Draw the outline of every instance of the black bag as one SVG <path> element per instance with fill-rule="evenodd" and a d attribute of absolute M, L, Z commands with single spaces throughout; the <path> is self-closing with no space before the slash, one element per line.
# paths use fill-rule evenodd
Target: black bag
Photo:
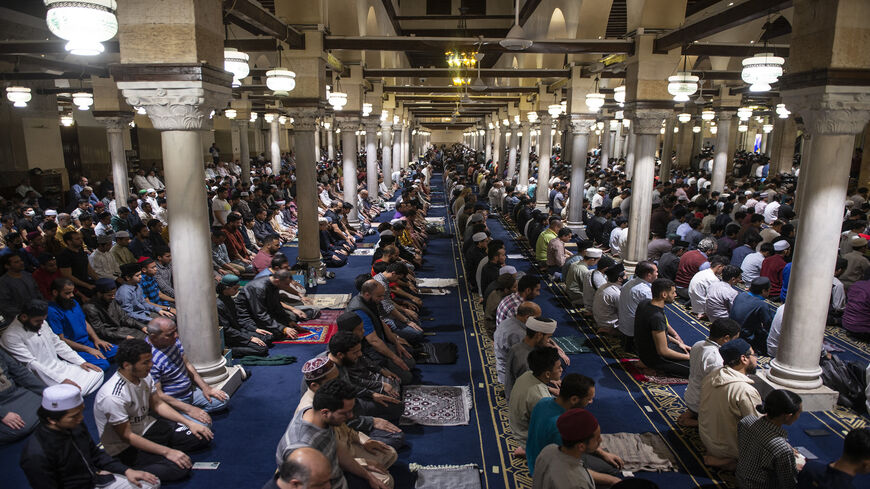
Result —
<path fill-rule="evenodd" d="M 865 394 L 866 382 L 864 368 L 854 362 L 844 362 L 832 354 L 830 359 L 823 357 L 819 365 L 822 369 L 822 376 L 823 384 L 839 393 L 838 404 L 860 413 L 866 410 L 865 402 L 866 398 Z"/>

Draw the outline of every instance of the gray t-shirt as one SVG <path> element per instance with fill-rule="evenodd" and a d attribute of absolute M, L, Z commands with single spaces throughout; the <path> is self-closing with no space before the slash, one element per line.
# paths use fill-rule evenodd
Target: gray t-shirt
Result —
<path fill-rule="evenodd" d="M 287 428 L 279 443 L 276 453 L 276 461 L 279 467 L 287 456 L 295 450 L 304 447 L 310 447 L 319 451 L 330 461 L 332 469 L 331 476 L 331 489 L 347 489 L 347 483 L 340 467 L 337 452 L 337 444 L 333 427 L 320 428 L 304 420 L 302 415 L 313 408 L 307 408 L 296 413 Z"/>
<path fill-rule="evenodd" d="M 536 460 L 532 489 L 595 489 L 595 484 L 591 476 L 581 460 L 561 452 L 557 444 L 550 444 L 542 449 Z"/>
<path fill-rule="evenodd" d="M 509 399 L 511 391 L 517 378 L 529 369 L 527 359 L 529 354 L 533 349 L 524 341 L 520 341 L 510 349 L 505 365 L 504 382 L 505 397 Z"/>

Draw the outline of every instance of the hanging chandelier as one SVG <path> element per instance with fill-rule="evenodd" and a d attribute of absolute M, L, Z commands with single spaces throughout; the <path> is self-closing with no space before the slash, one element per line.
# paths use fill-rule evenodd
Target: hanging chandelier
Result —
<path fill-rule="evenodd" d="M 551 117 L 557 117 L 561 114 L 562 110 L 561 104 L 553 104 L 548 106 L 548 112 Z"/>
<path fill-rule="evenodd" d="M 118 30 L 118 23 L 115 14 L 117 5 L 115 0 L 43 0 L 47 8 L 46 23 L 50 31 L 58 37 L 67 41 L 65 49 L 74 55 L 87 56 L 98 55 L 104 51 L 104 47 L 101 43 L 114 37 Z"/>
<path fill-rule="evenodd" d="M 681 123 L 686 123 L 690 121 L 691 119 L 691 114 L 687 113 L 681 113 L 676 117 L 678 117 L 678 121 Z"/>
<path fill-rule="evenodd" d="M 593 88 L 594 92 L 587 93 L 585 100 L 587 107 L 593 112 L 597 112 L 603 107 L 605 100 L 604 94 L 600 93 L 598 85 L 599 81 L 597 77 L 594 82 Z"/>
<path fill-rule="evenodd" d="M 387 110 L 382 110 L 380 119 L 383 123 L 383 121 L 387 121 L 389 114 Z"/>
<path fill-rule="evenodd" d="M 718 132 L 718 127 L 716 126 L 711 126 L 709 129 L 709 130 L 712 135 L 716 135 Z"/>
<path fill-rule="evenodd" d="M 704 121 L 712 121 L 715 117 L 715 112 L 712 110 L 703 110 L 701 114 L 701 119 Z"/>
<path fill-rule="evenodd" d="M 83 92 L 72 93 L 72 102 L 77 106 L 79 110 L 87 110 L 94 104 L 93 96 L 91 93 Z"/>
<path fill-rule="evenodd" d="M 668 78 L 668 85 L 667 89 L 670 94 L 674 96 L 673 100 L 679 102 L 685 102 L 689 100 L 689 96 L 693 95 L 698 89 L 699 77 L 686 70 L 686 57 L 684 57 L 684 65 L 683 70 Z"/>
<path fill-rule="evenodd" d="M 234 48 L 225 48 L 224 53 L 225 53 L 224 70 L 233 74 L 232 86 L 237 87 L 241 86 L 241 80 L 247 77 L 250 71 L 248 63 L 249 59 L 249 55 Z"/>
<path fill-rule="evenodd" d="M 623 118 L 625 119 L 622 119 L 622 123 L 623 127 L 627 129 L 630 127 L 631 121 L 631 120 L 627 118 Z"/>
<path fill-rule="evenodd" d="M 335 85 L 334 90 L 329 92 L 328 97 L 328 101 L 335 111 L 341 111 L 343 107 L 347 104 L 347 94 L 341 91 L 340 86 L 340 77 L 336 77 Z"/>
<path fill-rule="evenodd" d="M 772 132 L 773 128 L 774 128 L 773 124 L 771 124 L 767 123 L 762 126 L 762 129 L 764 133 L 768 133 Z"/>
<path fill-rule="evenodd" d="M 288 122 L 288 118 L 286 116 L 282 115 L 281 114 L 278 118 L 278 120 L 279 124 L 284 125 Z"/>
<path fill-rule="evenodd" d="M 265 122 L 271 124 L 277 118 L 277 114 L 273 113 L 265 113 L 264 118 Z"/>
<path fill-rule="evenodd" d="M 73 125 L 74 121 L 72 115 L 65 115 L 67 114 L 60 116 L 60 121 L 61 125 L 65 127 L 69 127 Z"/>
<path fill-rule="evenodd" d="M 538 120 L 538 116 L 537 112 L 532 111 L 527 113 L 527 118 L 530 123 L 534 123 Z"/>
<path fill-rule="evenodd" d="M 232 120 L 236 118 L 237 116 L 237 111 L 234 109 L 226 109 L 224 112 L 225 117 Z"/>
<path fill-rule="evenodd" d="M 363 117 L 367 117 L 371 114 L 372 110 L 372 104 L 370 103 L 363 103 L 362 112 Z"/>
<path fill-rule="evenodd" d="M 696 125 L 692 127 L 692 132 L 696 134 L 701 132 L 701 127 Z"/>
<path fill-rule="evenodd" d="M 777 104 L 775 111 L 781 119 L 782 117 L 783 119 L 788 118 L 791 113 L 790 112 L 783 103 Z"/>
<path fill-rule="evenodd" d="M 296 76 L 295 72 L 279 67 L 266 72 L 266 84 L 268 89 L 272 90 L 274 95 L 287 96 L 289 92 L 295 89 L 296 83 L 295 78 Z"/>
<path fill-rule="evenodd" d="M 250 122 L 255 122 L 258 118 L 258 113 L 254 112 L 252 112 L 251 111 Z"/>
<path fill-rule="evenodd" d="M 625 88 L 624 84 L 614 88 L 614 99 L 620 106 L 623 106 L 625 99 Z"/>
<path fill-rule="evenodd" d="M 752 115 L 753 111 L 751 107 L 742 107 L 738 108 L 737 113 L 739 120 L 743 121 L 747 121 Z"/>
<path fill-rule="evenodd" d="M 620 110 L 616 111 L 615 111 L 614 115 L 615 119 L 622 120 L 624 119 L 624 111 Z"/>
<path fill-rule="evenodd" d="M 32 97 L 30 88 L 17 86 L 11 86 L 6 88 L 6 95 L 8 100 L 13 103 L 13 107 L 26 107 L 28 102 L 30 101 Z"/>
<path fill-rule="evenodd" d="M 777 82 L 779 78 L 783 73 L 782 67 L 784 63 L 784 58 L 775 56 L 771 53 L 759 53 L 751 57 L 743 59 L 741 77 L 745 83 L 750 84 L 749 90 L 752 92 L 762 92 L 771 90 L 771 84 Z"/>
<path fill-rule="evenodd" d="M 738 127 L 738 131 L 741 132 L 747 132 L 748 130 L 748 126 L 745 124 L 739 124 Z"/>
<path fill-rule="evenodd" d="M 596 127 L 598 130 L 602 130 L 604 127 L 604 121 L 597 121 L 596 123 Z"/>

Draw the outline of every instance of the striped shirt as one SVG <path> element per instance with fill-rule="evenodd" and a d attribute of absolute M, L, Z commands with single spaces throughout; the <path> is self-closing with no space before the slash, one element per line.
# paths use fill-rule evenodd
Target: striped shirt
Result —
<path fill-rule="evenodd" d="M 176 339 L 174 344 L 164 349 L 159 349 L 151 344 L 153 363 L 150 373 L 155 381 L 160 383 L 164 393 L 183 401 L 190 399 L 192 395 L 192 384 L 183 360 L 184 349 L 180 341 Z M 150 345 L 150 340 L 146 340 Z"/>
<path fill-rule="evenodd" d="M 347 489 L 347 483 L 339 463 L 337 451 L 338 446 L 333 426 L 321 428 L 304 420 L 303 416 L 311 407 L 296 412 L 280 441 L 276 451 L 276 463 L 280 466 L 289 454 L 299 448 L 309 447 L 319 451 L 331 462 L 331 472 L 330 477 L 332 489 Z"/>
<path fill-rule="evenodd" d="M 788 433 L 780 426 L 776 426 L 765 417 L 750 415 L 743 418 L 738 424 L 738 441 L 739 455 L 736 470 L 736 474 L 739 487 L 758 489 L 770 489 L 793 488 L 796 482 L 797 472 L 793 450 L 787 440 Z"/>
<path fill-rule="evenodd" d="M 140 286 L 144 296 L 147 300 L 155 304 L 166 306 L 170 305 L 168 301 L 161 299 L 159 295 L 160 291 L 160 288 L 156 278 L 143 273 L 141 276 Z"/>

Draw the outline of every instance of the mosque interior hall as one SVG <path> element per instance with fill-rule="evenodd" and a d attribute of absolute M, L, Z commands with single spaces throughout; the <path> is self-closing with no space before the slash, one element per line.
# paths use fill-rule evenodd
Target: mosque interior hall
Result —
<path fill-rule="evenodd" d="M 870 486 L 870 154 L 870 0 L 0 0 L 0 470 L 3 488 L 524 489 L 846 489 Z"/>

